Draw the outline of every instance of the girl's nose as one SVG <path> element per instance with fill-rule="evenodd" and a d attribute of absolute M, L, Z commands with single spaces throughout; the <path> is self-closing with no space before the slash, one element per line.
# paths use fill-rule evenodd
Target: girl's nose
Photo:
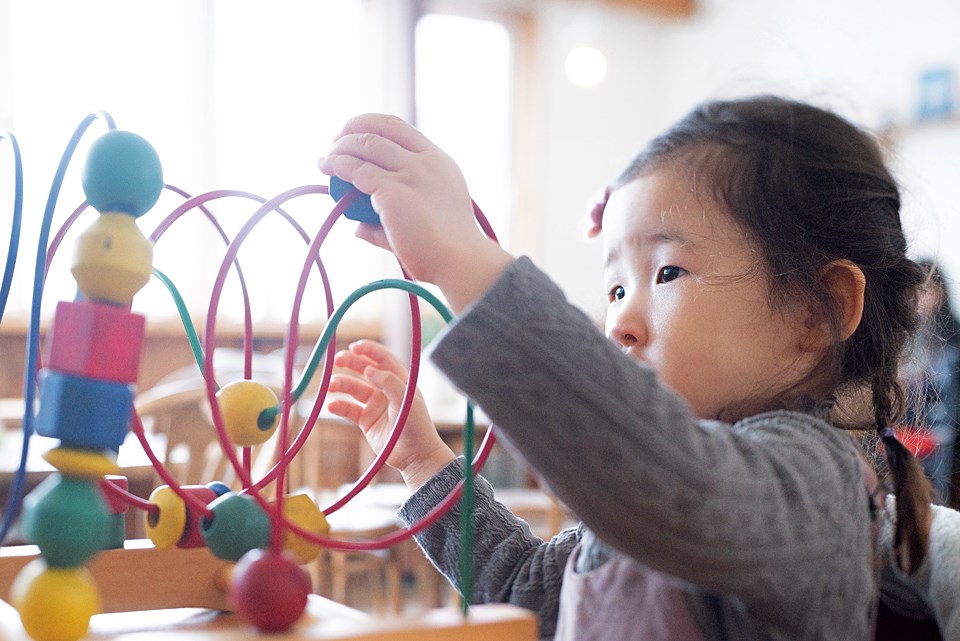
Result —
<path fill-rule="evenodd" d="M 608 317 L 608 326 L 607 337 L 625 349 L 642 346 L 646 343 L 648 334 L 644 323 L 635 310 L 622 309 Z"/>

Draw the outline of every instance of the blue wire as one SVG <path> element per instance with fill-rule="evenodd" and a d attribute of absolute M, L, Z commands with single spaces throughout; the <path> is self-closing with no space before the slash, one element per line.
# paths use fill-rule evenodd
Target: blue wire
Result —
<path fill-rule="evenodd" d="M 2 321 L 8 299 L 15 267 L 21 232 L 23 193 L 23 177 L 21 153 L 16 139 L 12 132 L 0 129 L 0 140 L 7 138 L 11 144 L 14 157 L 15 181 L 15 190 L 13 216 L 11 227 L 11 233 L 7 252 L 7 256 L 2 283 L 0 287 L 0 321 Z"/>
<path fill-rule="evenodd" d="M 38 242 L 30 320 L 30 326 L 28 330 L 24 374 L 24 394 L 25 410 L 22 424 L 23 442 L 19 467 L 15 473 L 11 490 L 0 527 L 0 544 L 4 540 L 18 515 L 26 478 L 26 465 L 29 452 L 29 443 L 33 433 L 33 407 L 35 395 L 35 384 L 34 377 L 39 357 L 40 313 L 49 235 L 53 217 L 63 180 L 71 158 L 83 134 L 98 117 L 105 121 L 109 129 L 117 128 L 112 118 L 107 112 L 95 112 L 84 118 L 73 134 L 62 156 L 51 187 L 43 217 Z"/>

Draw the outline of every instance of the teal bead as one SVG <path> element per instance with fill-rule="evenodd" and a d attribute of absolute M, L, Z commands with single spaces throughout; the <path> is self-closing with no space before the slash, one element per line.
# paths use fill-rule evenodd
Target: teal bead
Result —
<path fill-rule="evenodd" d="M 157 201 L 164 186 L 161 163 L 158 155 L 152 146 L 142 137 L 132 132 L 117 130 L 111 130 L 92 143 L 81 176 L 83 190 L 90 205 L 100 212 L 125 212 L 137 218 L 150 210 Z"/>
<path fill-rule="evenodd" d="M 73 567 L 83 565 L 108 544 L 110 530 L 110 514 L 97 483 L 91 480 L 64 476 L 54 473 L 47 478 L 24 499 L 23 530 L 27 538 L 38 546 L 48 565 L 52 567 Z"/>
<path fill-rule="evenodd" d="M 108 514 L 108 534 L 102 549 L 108 550 L 111 549 L 120 549 L 124 548 L 126 537 L 126 516 L 124 513 L 114 514 Z"/>
<path fill-rule="evenodd" d="M 201 518 L 200 524 L 202 536 L 211 552 L 219 558 L 230 561 L 237 561 L 250 550 L 268 546 L 270 539 L 271 523 L 269 517 L 251 496 L 230 492 L 219 497 L 210 503 L 208 507 L 214 513 L 212 518 Z"/>

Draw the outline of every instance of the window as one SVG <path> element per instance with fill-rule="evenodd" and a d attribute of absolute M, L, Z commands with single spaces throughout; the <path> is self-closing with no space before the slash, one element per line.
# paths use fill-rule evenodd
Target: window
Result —
<path fill-rule="evenodd" d="M 474 199 L 490 221 L 502 244 L 509 245 L 511 150 L 512 48 L 510 34 L 501 22 L 436 13 L 426 15 L 419 20 L 416 30 L 416 96 L 417 122 L 420 129 L 455 159 L 462 169 Z"/>
<path fill-rule="evenodd" d="M 15 132 L 23 153 L 25 178 L 24 229 L 8 315 L 26 314 L 31 298 L 33 266 L 41 216 L 57 163 L 75 127 L 85 115 L 101 109 L 110 113 L 120 128 L 135 131 L 149 140 L 161 156 L 166 181 L 194 195 L 218 189 L 244 190 L 269 198 L 290 187 L 327 182 L 316 169 L 316 160 L 348 117 L 366 111 L 386 111 L 409 117 L 401 94 L 412 86 L 411 69 L 394 68 L 398 47 L 409 47 L 412 40 L 398 14 L 413 15 L 416 2 L 286 0 L 266 3 L 255 0 L 93 0 L 79 4 L 70 0 L 0 0 L 0 55 L 0 77 L 9 87 L 7 104 L 0 105 L 0 125 Z M 499 22 L 428 13 L 416 25 L 417 124 L 461 164 L 473 194 L 505 244 L 509 241 L 510 190 L 511 37 Z M 286 323 L 307 247 L 290 226 L 271 213 L 244 244 L 239 256 L 251 295 L 255 321 Z M 205 315 L 225 244 L 196 209 L 170 227 L 156 245 L 153 265 L 171 278 L 198 319 Z M 357 287 L 374 279 L 400 275 L 390 256 L 353 238 L 352 222 L 337 223 L 321 251 L 337 304 Z M 75 285 L 69 270 L 72 241 L 97 215 L 91 209 L 82 216 L 60 247 L 48 275 L 43 309 L 49 314 L 57 300 L 73 298 Z M 65 178 L 51 235 L 83 199 L 79 177 L 85 148 L 107 128 L 100 121 L 83 137 Z M 154 278 L 134 299 L 134 308 L 155 320 L 177 316 L 166 289 Z M 287 207 L 313 237 L 333 205 L 328 197 L 305 195 Z M 256 203 L 234 198 L 215 201 L 209 206 L 232 236 L 256 209 Z M 318 322 L 326 314 L 316 273 L 311 278 L 300 322 Z M 184 198 L 166 191 L 157 206 L 139 221 L 147 236 Z M 229 277 L 223 293 L 218 318 L 233 322 L 242 318 L 236 277 Z M 373 295 L 351 310 L 351 318 L 379 319 L 383 304 Z M 9 194 L 9 150 L 0 142 L 3 195 Z M 0 217 L 10 210 L 13 198 L 0 199 Z M 0 218 L 0 234 L 6 239 L 8 218 Z"/>
<path fill-rule="evenodd" d="M 358 112 L 389 108 L 381 92 L 384 56 L 369 42 L 379 37 L 368 30 L 368 5 L 360 0 L 258 2 L 250 0 L 162 0 L 131 3 L 121 0 L 69 1 L 0 0 L 0 13 L 10 17 L 0 28 L 0 42 L 9 41 L 9 49 L 0 49 L 0 66 L 10 73 L 9 103 L 2 126 L 14 131 L 23 152 L 25 179 L 25 224 L 9 315 L 28 310 L 40 217 L 60 157 L 75 127 L 85 115 L 101 108 L 111 114 L 119 127 L 145 136 L 160 153 L 166 181 L 193 194 L 219 189 L 245 190 L 269 198 L 290 187 L 327 182 L 315 164 L 344 120 Z M 258 228 L 240 254 L 253 300 L 255 320 L 286 321 L 307 246 L 274 214 Z M 204 315 L 224 245 L 196 210 L 175 224 L 157 244 L 153 264 L 172 278 L 197 316 Z M 338 302 L 361 283 L 391 274 L 385 254 L 352 238 L 351 222 L 337 226 L 322 250 Z M 74 283 L 68 271 L 72 239 L 97 215 L 91 210 L 80 219 L 58 252 L 48 277 L 45 308 L 74 295 Z M 84 150 L 106 128 L 102 122 L 93 124 L 70 165 L 53 224 L 54 233 L 83 198 L 79 179 Z M 151 319 L 176 315 L 165 289 L 155 279 L 134 299 L 134 307 L 149 312 Z M 333 205 L 328 196 L 306 196 L 291 206 L 312 237 Z M 232 234 L 256 210 L 256 204 L 233 198 L 210 205 Z M 157 206 L 139 221 L 147 235 L 184 199 L 165 192 Z M 235 294 L 225 290 L 221 318 L 240 319 Z M 320 295 L 304 300 L 315 313 L 323 313 Z M 9 149 L 0 149 L 1 163 L 9 163 Z M 9 212 L 11 198 L 0 203 Z"/>

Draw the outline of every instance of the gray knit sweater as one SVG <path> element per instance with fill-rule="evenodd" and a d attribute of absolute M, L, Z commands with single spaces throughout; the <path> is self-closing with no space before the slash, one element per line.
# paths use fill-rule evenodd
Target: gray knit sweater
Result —
<path fill-rule="evenodd" d="M 869 638 L 875 587 L 868 500 L 855 445 L 844 433 L 809 415 L 782 411 L 761 414 L 733 424 L 697 420 L 683 401 L 658 384 L 654 373 L 622 355 L 529 259 L 515 261 L 490 291 L 455 321 L 431 353 L 435 363 L 492 418 L 500 433 L 536 470 L 556 494 L 583 522 L 545 543 L 495 501 L 489 484 L 478 482 L 475 516 L 475 601 L 512 602 L 538 612 L 543 636 L 552 637 L 556 628 L 559 593 L 566 561 L 579 544 L 576 571 L 584 574 L 623 554 L 642 571 L 669 575 L 682 584 L 688 606 L 706 639 L 839 639 L 853 641 Z M 436 565 L 457 585 L 458 515 L 456 510 L 418 536 L 418 541 Z M 407 523 L 419 519 L 450 490 L 462 473 L 453 463 L 416 493 L 399 511 Z"/>

